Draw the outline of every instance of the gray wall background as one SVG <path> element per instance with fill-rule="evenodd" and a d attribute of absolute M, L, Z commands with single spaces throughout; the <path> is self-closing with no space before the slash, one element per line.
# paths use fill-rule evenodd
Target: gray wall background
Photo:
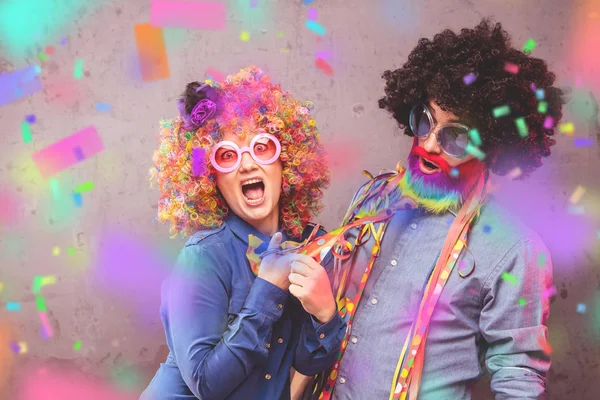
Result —
<path fill-rule="evenodd" d="M 138 69 L 133 25 L 149 21 L 149 0 L 92 1 L 87 3 L 53 0 L 55 10 L 64 10 L 67 5 L 74 10 L 73 18 L 60 26 L 49 21 L 43 28 L 48 40 L 16 57 L 0 46 L 0 72 L 12 71 L 37 62 L 37 54 L 47 45 L 56 46 L 55 54 L 41 64 L 44 91 L 0 108 L 0 179 L 3 210 L 0 221 L 0 281 L 5 285 L 0 295 L 0 398 L 15 399 L 21 385 L 35 386 L 40 366 L 51 372 L 75 371 L 87 379 L 102 379 L 136 396 L 146 385 L 167 352 L 158 312 L 160 280 L 166 275 L 184 240 L 169 238 L 167 227 L 153 223 L 158 196 L 147 180 L 159 118 L 176 115 L 175 99 L 189 81 L 202 79 L 207 66 L 230 74 L 249 64 L 258 65 L 301 100 L 314 100 L 316 120 L 332 157 L 333 178 L 320 220 L 330 230 L 339 222 L 355 189 L 364 181 L 360 171 L 392 168 L 409 153 L 410 139 L 401 136 L 392 119 L 376 106 L 383 89 L 382 71 L 400 66 L 420 37 L 429 37 L 444 28 L 473 27 L 484 16 L 493 16 L 512 34 L 514 45 L 520 47 L 530 36 L 539 43 L 533 55 L 547 59 L 564 87 L 572 87 L 572 98 L 563 121 L 575 123 L 575 136 L 596 140 L 592 148 L 574 148 L 573 138 L 560 134 L 551 158 L 527 183 L 505 183 L 499 195 L 538 230 L 552 251 L 558 293 L 553 302 L 549 324 L 554 361 L 549 377 L 550 399 L 597 399 L 600 388 L 600 271 L 599 252 L 600 162 L 598 112 L 598 40 L 579 34 L 582 26 L 600 21 L 590 10 L 600 12 L 599 2 L 468 0 L 317 0 L 306 6 L 299 0 L 257 0 L 258 9 L 251 9 L 247 0 L 228 1 L 227 28 L 221 31 L 165 29 L 171 78 L 154 82 L 142 82 Z M 54 200 L 47 180 L 41 178 L 30 158 L 32 153 L 89 125 L 96 125 L 106 150 L 57 175 L 62 197 Z M 54 337 L 43 341 L 31 283 L 34 275 L 56 275 L 57 283 L 43 288 Z M 69 194 L 75 185 L 92 179 L 95 188 L 83 196 L 83 208 L 75 208 Z M 327 33 L 322 39 L 305 27 L 309 8 L 315 8 Z M 567 213 L 568 199 L 578 184 L 588 189 L 580 202 L 584 214 Z M 334 76 L 329 78 L 314 66 L 316 52 L 330 51 Z M 32 143 L 22 143 L 20 124 L 26 114 L 36 114 Z M 28 342 L 28 352 L 17 356 L 6 350 L 9 339 Z M 85 59 L 84 79 L 74 81 L 72 73 L 76 58 Z M 485 380 L 476 387 L 476 399 L 491 399 Z M 587 48 L 586 62 L 574 63 L 573 50 Z M 22 301 L 21 312 L 6 312 L 4 302 Z M 110 103 L 111 112 L 96 111 L 96 102 Z M 575 312 L 579 302 L 588 305 L 585 314 Z M 247 43 L 238 38 L 241 31 L 251 32 Z M 78 339 L 82 344 L 80 351 L 72 348 Z M 55 245 L 62 251 L 53 257 Z"/>

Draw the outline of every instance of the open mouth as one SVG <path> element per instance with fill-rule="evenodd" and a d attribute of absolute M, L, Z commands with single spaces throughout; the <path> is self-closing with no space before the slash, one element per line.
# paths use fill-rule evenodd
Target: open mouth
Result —
<path fill-rule="evenodd" d="M 247 204 L 252 205 L 257 205 L 261 204 L 264 200 L 265 196 L 265 186 L 261 178 L 254 178 L 242 181 L 242 193 L 245 200 Z"/>
<path fill-rule="evenodd" d="M 426 174 L 433 174 L 438 172 L 442 169 L 436 164 L 422 157 L 419 157 L 419 167 L 422 172 Z"/>

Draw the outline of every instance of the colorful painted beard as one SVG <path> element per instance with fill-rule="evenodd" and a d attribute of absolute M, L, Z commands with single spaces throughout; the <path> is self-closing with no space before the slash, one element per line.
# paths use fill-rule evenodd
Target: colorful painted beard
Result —
<path fill-rule="evenodd" d="M 438 156 L 430 154 L 421 147 L 413 145 L 408 160 L 408 167 L 399 184 L 402 194 L 413 199 L 429 212 L 439 214 L 448 211 L 458 212 L 464 201 L 483 172 L 484 164 L 475 159 L 457 166 L 458 177 L 451 177 L 451 168 L 445 160 Z M 419 167 L 419 157 L 431 160 L 439 166 L 441 171 L 432 175 L 424 174 Z"/>

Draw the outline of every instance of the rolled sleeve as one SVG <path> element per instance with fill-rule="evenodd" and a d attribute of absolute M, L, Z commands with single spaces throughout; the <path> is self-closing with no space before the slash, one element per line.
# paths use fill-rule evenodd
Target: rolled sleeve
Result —
<path fill-rule="evenodd" d="M 551 364 L 549 355 L 544 351 L 547 341 L 548 330 L 545 325 L 549 312 L 549 300 L 543 293 L 552 285 L 552 270 L 550 260 L 543 266 L 537 266 L 537 260 L 540 253 L 548 255 L 548 251 L 540 240 L 530 239 L 515 245 L 506 255 L 484 284 L 482 296 L 483 304 L 480 320 L 480 327 L 483 337 L 488 344 L 485 360 L 487 368 L 492 376 L 491 387 L 496 400 L 531 399 L 544 399 L 546 395 L 546 376 Z"/>

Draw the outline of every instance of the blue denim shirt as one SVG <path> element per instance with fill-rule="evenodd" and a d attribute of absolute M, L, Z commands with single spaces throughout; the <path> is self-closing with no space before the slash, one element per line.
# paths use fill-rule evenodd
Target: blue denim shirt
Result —
<path fill-rule="evenodd" d="M 470 387 L 483 373 L 482 360 L 491 375 L 491 388 L 497 400 L 545 398 L 546 374 L 550 366 L 549 356 L 542 351 L 548 330 L 544 325 L 549 313 L 549 301 L 545 290 L 551 286 L 551 265 L 548 252 L 538 236 L 490 201 L 483 209 L 468 238 L 468 251 L 463 251 L 442 293 L 433 314 L 425 349 L 424 369 L 418 400 L 467 400 L 471 398 Z M 410 211 L 399 211 L 391 221 L 384 236 L 381 250 L 356 311 L 350 338 L 337 378 L 333 398 L 340 400 L 387 399 L 391 390 L 393 377 L 405 338 L 418 310 L 424 287 L 455 216 L 450 213 L 435 215 L 418 209 Z M 352 287 L 347 291 L 353 295 L 372 249 L 372 242 L 357 249 L 344 266 L 354 265 Z M 473 274 L 466 278 L 458 276 L 459 267 L 465 276 L 474 267 Z"/>
<path fill-rule="evenodd" d="M 255 277 L 250 268 L 246 255 L 249 233 L 268 243 L 270 239 L 232 213 L 221 227 L 215 230 L 198 232 L 190 238 L 179 256 L 173 273 L 163 286 L 161 314 L 170 353 L 141 397 L 145 400 L 218 399 L 290 399 L 290 366 L 305 375 L 313 375 L 331 366 L 335 361 L 346 327 L 339 314 L 323 325 L 318 324 L 289 293 L 262 279 Z"/>

